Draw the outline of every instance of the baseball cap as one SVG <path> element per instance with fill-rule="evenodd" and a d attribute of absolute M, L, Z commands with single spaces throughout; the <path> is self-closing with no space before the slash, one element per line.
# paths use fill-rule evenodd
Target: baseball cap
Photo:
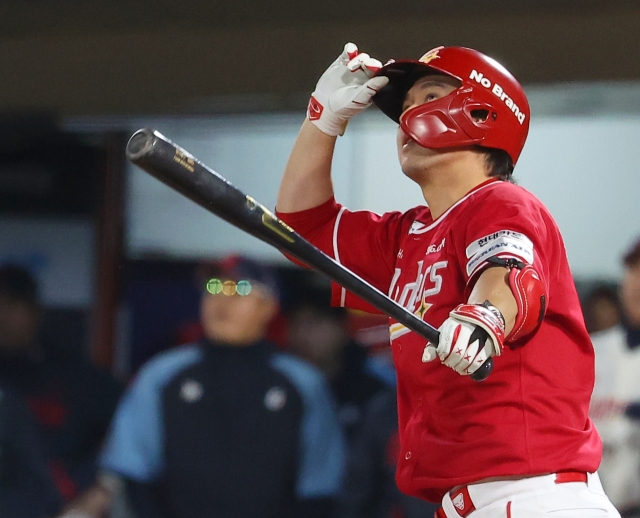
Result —
<path fill-rule="evenodd" d="M 250 258 L 239 255 L 230 255 L 215 261 L 207 262 L 201 264 L 198 272 L 198 280 L 205 289 L 213 282 L 226 281 L 230 280 L 238 282 L 237 288 L 239 293 L 243 294 L 247 294 L 250 292 L 242 293 L 240 281 L 258 284 L 270 294 L 274 298 L 279 301 L 281 294 L 278 277 L 276 271 L 265 264 Z"/>
<path fill-rule="evenodd" d="M 640 260 L 640 237 L 634 243 L 627 251 L 623 257 L 623 261 L 626 267 L 630 267 L 636 265 Z"/>

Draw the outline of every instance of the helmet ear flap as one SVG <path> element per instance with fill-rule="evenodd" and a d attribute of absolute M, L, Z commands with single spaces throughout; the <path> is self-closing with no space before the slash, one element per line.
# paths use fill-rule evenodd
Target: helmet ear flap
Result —
<path fill-rule="evenodd" d="M 491 134 L 499 133 L 503 131 L 500 127 L 499 112 L 489 99 L 478 98 L 477 93 L 472 86 L 458 88 L 445 97 L 412 108 L 403 115 L 400 122 L 402 130 L 424 148 L 442 148 L 456 146 L 483 145 Z"/>
<path fill-rule="evenodd" d="M 497 119 L 491 114 L 496 112 L 489 102 L 474 100 L 474 87 L 463 88 L 456 91 L 457 95 L 452 100 L 450 107 L 451 116 L 457 125 L 474 143 L 481 144 L 489 131 L 494 127 L 493 123 Z"/>

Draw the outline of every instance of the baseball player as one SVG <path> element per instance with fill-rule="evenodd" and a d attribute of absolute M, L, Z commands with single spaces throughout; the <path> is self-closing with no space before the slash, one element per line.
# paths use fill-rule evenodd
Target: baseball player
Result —
<path fill-rule="evenodd" d="M 603 440 L 603 459 L 599 470 L 603 484 L 611 500 L 624 517 L 640 516 L 640 379 L 637 374 L 640 367 L 640 238 L 623 256 L 624 271 L 619 288 L 622 319 L 621 324 L 591 335 L 596 355 L 596 377 L 589 415 L 596 425 Z"/>
<path fill-rule="evenodd" d="M 443 505 L 435 515 L 440 518 L 620 516 L 603 491 L 596 472 L 601 459 L 601 441 L 587 413 L 594 380 L 594 352 L 584 324 L 561 235 L 550 213 L 531 193 L 509 181 L 528 134 L 530 109 L 522 86 L 501 64 L 477 51 L 459 47 L 438 47 L 416 60 L 381 63 L 349 44 L 318 81 L 282 179 L 277 204 L 279 216 L 313 243 L 441 332 L 437 348 L 391 318 L 390 325 L 391 346 L 397 373 L 400 455 L 395 478 L 401 491 Z M 350 118 L 373 103 L 400 126 L 396 135 L 400 169 L 420 187 L 427 205 L 381 215 L 366 211 L 351 212 L 334 200 L 331 179 L 331 161 L 336 141 Z M 333 303 L 363 310 L 376 311 L 350 293 L 334 285 Z M 470 376 L 491 357 L 495 361 L 493 372 L 484 382 L 475 382 Z"/>

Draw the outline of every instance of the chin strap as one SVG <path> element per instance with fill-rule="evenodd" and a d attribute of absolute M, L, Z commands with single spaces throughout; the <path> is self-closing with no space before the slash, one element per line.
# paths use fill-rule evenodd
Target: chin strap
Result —
<path fill-rule="evenodd" d="M 546 312 L 547 295 L 544 283 L 534 268 L 530 265 L 513 258 L 506 259 L 497 257 L 491 257 L 486 261 L 494 265 L 508 268 L 509 272 L 508 281 L 517 305 L 517 314 L 513 328 L 506 338 L 505 342 L 513 342 L 533 333 L 541 323 Z"/>

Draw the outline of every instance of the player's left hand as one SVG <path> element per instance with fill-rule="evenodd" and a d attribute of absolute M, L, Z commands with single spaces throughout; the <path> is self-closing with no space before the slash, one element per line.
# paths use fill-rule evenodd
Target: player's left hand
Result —
<path fill-rule="evenodd" d="M 331 136 L 342 135 L 349 119 L 371 105 L 373 96 L 388 82 L 388 78 L 384 76 L 375 77 L 376 72 L 382 67 L 381 62 L 365 53 L 359 51 L 357 45 L 347 42 L 342 53 L 321 76 L 311 97 L 308 109 L 309 120 L 324 133 Z"/>
<path fill-rule="evenodd" d="M 456 307 L 440 327 L 439 343 L 436 349 L 431 343 L 425 347 L 422 358 L 422 362 L 430 362 L 438 356 L 443 363 L 462 375 L 469 375 L 476 371 L 490 356 L 497 356 L 501 354 L 504 342 L 505 326 L 503 318 L 499 310 L 487 301 L 483 304 L 462 304 Z"/>

